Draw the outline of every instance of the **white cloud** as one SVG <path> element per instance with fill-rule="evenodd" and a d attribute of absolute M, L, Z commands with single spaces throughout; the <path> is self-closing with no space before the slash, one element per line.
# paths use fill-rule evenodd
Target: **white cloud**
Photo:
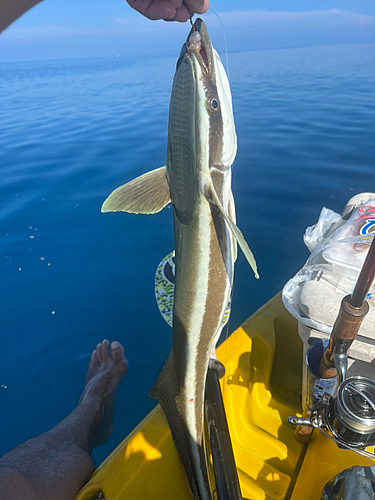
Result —
<path fill-rule="evenodd" d="M 270 11 L 270 12 L 259 10 L 236 12 L 223 12 L 218 14 L 225 28 L 227 26 L 255 26 L 277 24 L 306 22 L 307 21 L 312 23 L 324 21 L 330 24 L 337 24 L 337 22 L 355 25 L 375 25 L 375 16 L 365 15 L 347 11 L 343 11 L 336 9 L 329 9 L 329 10 L 297 12 L 286 12 Z M 219 23 L 217 17 L 212 13 L 208 13 L 206 19 L 213 23 Z"/>
<path fill-rule="evenodd" d="M 74 35 L 83 35 L 103 33 L 104 31 L 95 27 L 85 26 L 70 26 L 48 25 L 44 25 L 42 26 L 24 28 L 17 28 L 9 27 L 1 36 L 0 41 L 1 43 L 1 39 L 13 40 L 42 39 L 56 37 L 64 37 Z"/>
<path fill-rule="evenodd" d="M 166 33 L 166 22 L 161 20 L 157 21 L 151 21 L 142 16 L 138 15 L 137 17 L 125 17 L 115 18 L 114 22 L 117 26 L 117 28 L 121 28 L 121 32 L 136 33 Z M 187 28 L 187 23 L 170 22 L 168 25 L 168 32 L 177 32 L 183 30 L 186 34 Z"/>
<path fill-rule="evenodd" d="M 338 26 L 375 26 L 375 17 L 336 9 L 329 10 L 298 12 L 268 12 L 260 10 L 237 12 L 223 12 L 218 14 L 225 29 L 230 28 L 256 27 L 258 30 L 277 27 L 287 30 L 292 26 L 298 27 L 319 25 L 319 27 Z M 81 26 L 69 26 L 49 25 L 25 28 L 19 28 L 13 25 L 2 34 L 0 39 L 15 40 L 41 39 L 79 35 L 124 34 L 153 34 L 167 37 L 171 34 L 181 32 L 184 37 L 187 30 L 186 24 L 176 23 L 169 23 L 167 33 L 164 21 L 151 22 L 139 15 L 127 17 L 115 18 L 112 25 L 103 27 Z M 215 14 L 209 12 L 203 17 L 207 25 L 218 26 L 220 22 Z"/>
<path fill-rule="evenodd" d="M 165 21 L 160 21 L 152 22 L 140 16 L 135 17 L 123 18 L 114 18 L 113 24 L 105 26 L 82 26 L 60 25 L 47 25 L 24 28 L 19 28 L 11 26 L 0 35 L 0 43 L 2 39 L 13 40 L 40 39 L 71 36 L 78 35 L 96 35 L 121 33 L 126 34 L 138 33 L 140 34 L 145 33 L 149 34 L 156 33 L 165 34 Z M 186 25 L 181 23 L 170 23 L 168 33 L 175 33 L 179 31 L 186 33 Z"/>

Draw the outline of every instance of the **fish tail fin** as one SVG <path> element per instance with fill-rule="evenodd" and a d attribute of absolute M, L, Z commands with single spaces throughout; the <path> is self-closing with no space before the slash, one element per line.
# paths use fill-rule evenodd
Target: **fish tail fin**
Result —
<path fill-rule="evenodd" d="M 174 360 L 173 351 L 171 351 L 163 368 L 150 392 L 149 396 L 157 400 L 160 404 L 165 403 L 170 406 L 172 402 L 175 398 L 176 392 L 176 381 L 174 376 L 175 370 L 175 364 Z"/>
<path fill-rule="evenodd" d="M 156 382 L 150 392 L 149 395 L 158 401 L 162 408 L 170 428 L 175 445 L 186 474 L 194 500 L 212 500 L 211 491 L 207 471 L 205 453 L 202 442 L 197 443 L 190 434 L 186 424 L 181 414 L 181 409 L 182 405 L 179 394 L 174 357 L 172 350 Z"/>
<path fill-rule="evenodd" d="M 149 396 L 157 400 L 162 408 L 172 432 L 174 441 L 181 442 L 185 441 L 185 426 L 179 411 L 179 400 L 177 388 L 177 381 L 175 375 L 176 372 L 173 352 L 171 351 L 163 368 L 149 394 Z"/>

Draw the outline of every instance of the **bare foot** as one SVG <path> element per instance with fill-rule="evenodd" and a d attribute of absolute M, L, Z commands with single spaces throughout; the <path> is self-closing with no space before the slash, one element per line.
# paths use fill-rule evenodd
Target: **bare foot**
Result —
<path fill-rule="evenodd" d="M 128 364 L 124 354 L 123 348 L 119 342 L 115 341 L 111 343 L 111 353 L 109 350 L 109 341 L 105 340 L 99 344 L 92 354 L 88 369 L 84 390 L 79 402 L 80 405 L 91 404 L 95 401 L 98 405 L 99 409 L 95 432 L 94 446 L 98 446 L 102 444 L 109 438 L 112 433 L 113 427 L 112 419 L 114 407 L 114 401 L 117 390 L 128 368 Z"/>

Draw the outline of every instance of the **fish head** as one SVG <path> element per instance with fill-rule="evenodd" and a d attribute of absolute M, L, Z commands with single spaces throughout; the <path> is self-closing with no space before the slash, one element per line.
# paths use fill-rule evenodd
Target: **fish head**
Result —
<path fill-rule="evenodd" d="M 201 193 L 205 194 L 209 186 L 216 177 L 220 186 L 225 182 L 218 178 L 227 177 L 226 173 L 233 163 L 237 149 L 237 142 L 234 123 L 231 94 L 228 79 L 219 56 L 213 47 L 205 24 L 201 19 L 197 19 L 182 48 L 176 67 L 170 105 L 167 162 L 167 176 L 170 187 L 173 206 L 180 223 L 188 224 L 195 210 L 197 201 Z"/>
<path fill-rule="evenodd" d="M 198 119 L 196 126 L 196 132 L 203 138 L 209 153 L 207 160 L 210 169 L 214 168 L 224 170 L 230 168 L 234 161 L 237 150 L 237 142 L 233 114 L 231 93 L 228 79 L 219 55 L 213 47 L 205 23 L 199 18 L 194 22 L 194 27 L 189 34 L 186 44 L 186 49 L 192 63 L 197 96 L 196 103 L 196 111 Z"/>

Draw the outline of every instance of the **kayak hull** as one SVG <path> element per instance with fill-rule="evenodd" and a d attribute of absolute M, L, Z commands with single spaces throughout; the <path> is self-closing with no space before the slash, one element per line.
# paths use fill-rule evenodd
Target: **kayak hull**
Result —
<path fill-rule="evenodd" d="M 286 422 L 290 415 L 301 415 L 301 391 L 303 346 L 298 334 L 297 321 L 285 310 L 279 293 L 255 313 L 217 349 L 217 357 L 225 365 L 226 373 L 220 381 L 232 444 L 243 498 L 254 500 L 319 500 L 324 486 L 330 479 L 344 469 L 356 465 L 371 466 L 375 462 L 350 451 L 338 449 L 337 445 L 319 431 L 315 430 L 310 443 L 304 445 L 296 441 L 293 428 Z M 192 496 L 166 421 L 161 409 L 158 405 L 96 470 L 87 484 L 79 493 L 75 500 L 93 500 L 101 492 L 106 500 L 160 499 L 177 500 L 191 500 Z"/>

